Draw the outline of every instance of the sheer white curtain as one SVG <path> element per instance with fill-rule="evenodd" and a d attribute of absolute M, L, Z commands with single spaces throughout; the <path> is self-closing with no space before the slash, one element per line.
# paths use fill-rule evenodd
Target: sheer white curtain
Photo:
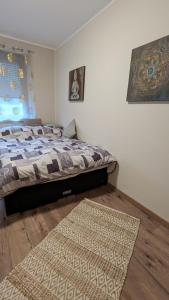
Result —
<path fill-rule="evenodd" d="M 31 53 L 18 53 L 14 51 L 9 51 L 4 50 L 0 50 L 0 121 L 4 121 L 8 120 L 17 121 L 23 119 L 36 118 L 36 113 L 33 94 L 33 77 L 31 63 L 32 60 Z"/>

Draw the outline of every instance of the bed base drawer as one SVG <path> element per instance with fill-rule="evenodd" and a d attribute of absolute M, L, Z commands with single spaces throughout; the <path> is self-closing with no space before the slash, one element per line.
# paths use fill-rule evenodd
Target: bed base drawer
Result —
<path fill-rule="evenodd" d="M 6 214 L 9 215 L 19 212 L 22 212 L 26 210 L 29 210 L 48 203 L 55 202 L 56 200 L 71 194 L 75 194 L 83 192 L 97 187 L 103 185 L 107 184 L 108 179 L 107 168 L 97 170 L 81 174 L 77 176 L 63 180 L 53 181 L 55 182 L 49 182 L 28 187 L 24 187 L 9 195 L 4 198 L 6 209 Z"/>

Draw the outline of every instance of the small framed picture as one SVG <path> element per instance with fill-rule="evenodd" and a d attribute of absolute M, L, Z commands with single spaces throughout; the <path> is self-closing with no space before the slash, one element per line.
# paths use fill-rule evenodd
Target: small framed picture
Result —
<path fill-rule="evenodd" d="M 69 101 L 84 101 L 84 95 L 85 77 L 85 66 L 78 68 L 73 70 L 69 72 Z"/>

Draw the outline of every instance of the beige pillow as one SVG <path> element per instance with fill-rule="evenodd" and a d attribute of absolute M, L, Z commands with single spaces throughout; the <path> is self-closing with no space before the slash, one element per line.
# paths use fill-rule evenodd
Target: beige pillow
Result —
<path fill-rule="evenodd" d="M 63 130 L 63 136 L 68 138 L 72 138 L 77 137 L 76 124 L 74 119 L 67 125 L 69 126 L 66 126 Z"/>

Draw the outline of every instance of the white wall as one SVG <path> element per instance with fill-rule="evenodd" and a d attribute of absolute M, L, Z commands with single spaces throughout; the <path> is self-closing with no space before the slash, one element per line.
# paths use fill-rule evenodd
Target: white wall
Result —
<path fill-rule="evenodd" d="M 15 46 L 13 47 L 18 47 L 35 51 L 32 57 L 33 61 L 34 84 L 34 90 L 37 112 L 37 116 L 42 119 L 43 122 L 53 122 L 55 118 L 54 113 L 54 51 L 46 48 L 35 46 L 31 44 L 21 42 L 16 40 L 5 38 L 0 35 L 0 44 L 4 44 L 10 47 Z"/>
<path fill-rule="evenodd" d="M 119 0 L 93 21 L 72 39 L 57 51 L 55 64 L 56 96 L 56 120 L 65 126 L 75 116 L 78 127 L 80 137 L 85 140 L 94 144 L 98 144 L 108 149 L 117 157 L 120 167 L 117 185 L 119 189 L 162 217 L 169 220 L 169 104 L 128 104 L 126 100 L 131 54 L 131 49 L 169 34 L 169 0 Z M 85 98 L 84 103 L 69 103 L 68 98 L 68 78 L 70 69 L 86 65 L 86 75 Z"/>

